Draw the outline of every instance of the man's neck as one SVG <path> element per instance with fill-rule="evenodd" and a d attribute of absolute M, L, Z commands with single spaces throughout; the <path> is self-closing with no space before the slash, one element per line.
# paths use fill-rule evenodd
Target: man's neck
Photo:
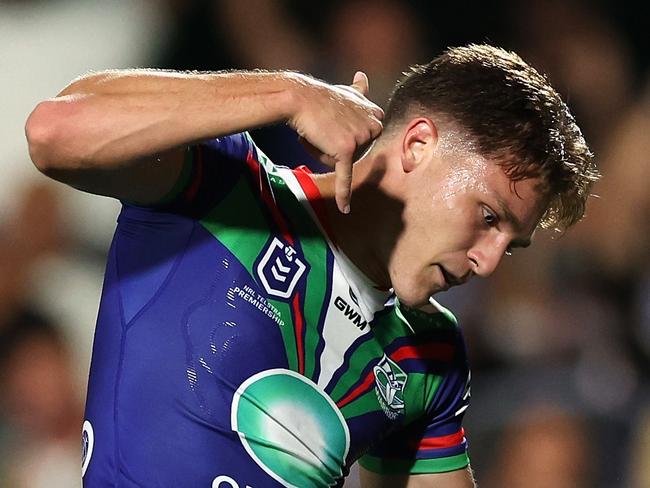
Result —
<path fill-rule="evenodd" d="M 390 236 L 396 236 L 395 223 L 389 220 L 389 216 L 401 215 L 401 212 L 389 207 L 401 204 L 383 192 L 381 183 L 387 169 L 385 161 L 381 156 L 372 157 L 368 155 L 354 165 L 353 175 L 351 209 L 349 214 L 340 213 L 336 205 L 334 195 L 334 172 L 315 176 L 314 181 L 321 194 L 329 224 L 330 238 L 358 269 L 364 273 L 378 288 L 387 289 L 391 287 L 387 268 L 388 258 L 395 242 L 390 242 Z"/>

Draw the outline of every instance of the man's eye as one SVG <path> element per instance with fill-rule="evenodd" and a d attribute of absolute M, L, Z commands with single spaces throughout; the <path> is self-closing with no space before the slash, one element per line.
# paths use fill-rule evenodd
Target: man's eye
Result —
<path fill-rule="evenodd" d="M 504 254 L 507 256 L 512 256 L 512 248 L 510 247 L 508 247 L 505 252 Z"/>
<path fill-rule="evenodd" d="M 485 223 L 489 226 L 493 226 L 497 224 L 498 223 L 498 219 L 496 215 L 487 208 L 483 207 L 483 216 Z"/>

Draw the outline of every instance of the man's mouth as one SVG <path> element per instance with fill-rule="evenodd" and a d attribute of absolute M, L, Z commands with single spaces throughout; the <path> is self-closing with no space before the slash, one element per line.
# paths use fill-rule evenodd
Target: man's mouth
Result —
<path fill-rule="evenodd" d="M 439 265 L 438 265 L 441 271 L 446 283 L 446 288 L 450 288 L 454 286 L 457 286 L 463 283 L 463 280 L 460 279 L 446 270 L 443 266 Z"/>

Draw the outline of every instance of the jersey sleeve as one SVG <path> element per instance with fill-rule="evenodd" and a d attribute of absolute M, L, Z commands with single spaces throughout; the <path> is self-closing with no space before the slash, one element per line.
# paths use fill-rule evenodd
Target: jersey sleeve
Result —
<path fill-rule="evenodd" d="M 470 393 L 470 373 L 464 340 L 460 328 L 453 324 L 455 329 L 453 342 L 455 351 L 453 358 L 441 370 L 437 369 L 435 374 L 440 375 L 440 382 L 422 418 L 416 420 L 404 428 L 394 432 L 372 447 L 359 461 L 362 466 L 370 471 L 382 474 L 425 474 L 447 472 L 464 468 L 469 465 L 469 458 L 466 439 L 462 423 L 465 412 L 469 405 Z"/>
<path fill-rule="evenodd" d="M 182 215 L 193 218 L 201 218 L 223 199 L 230 191 L 244 174 L 250 173 L 251 165 L 257 165 L 262 158 L 268 160 L 255 145 L 247 131 L 206 141 L 188 147 L 182 171 L 176 184 L 169 194 L 162 199 L 160 203 L 154 206 L 158 210 Z"/>

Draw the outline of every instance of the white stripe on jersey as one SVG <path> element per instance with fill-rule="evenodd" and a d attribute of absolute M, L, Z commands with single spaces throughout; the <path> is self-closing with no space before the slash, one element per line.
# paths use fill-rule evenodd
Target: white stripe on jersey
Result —
<path fill-rule="evenodd" d="M 322 336 L 325 346 L 320 362 L 321 366 L 320 376 L 317 380 L 317 384 L 324 388 L 329 382 L 336 371 L 342 364 L 346 352 L 354 341 L 370 331 L 369 324 L 360 329 L 354 322 L 355 316 L 366 322 L 365 317 L 361 315 L 360 310 L 352 300 L 349 291 L 349 284 L 340 270 L 336 262 L 334 262 L 332 285 L 332 290 L 323 327 Z M 341 298 L 346 303 L 342 311 L 336 305 L 337 298 L 342 305 Z"/>
<path fill-rule="evenodd" d="M 322 335 L 325 345 L 320 361 L 321 372 L 316 384 L 324 388 L 329 382 L 334 374 L 343 363 L 346 352 L 354 341 L 370 331 L 370 324 L 376 311 L 383 309 L 390 293 L 376 289 L 368 278 L 342 253 L 330 241 L 300 184 L 292 171 L 288 168 L 276 166 L 276 172 L 286 183 L 289 189 L 303 205 L 321 231 L 323 237 L 334 256 L 332 275 L 332 289 L 324 323 Z"/>

